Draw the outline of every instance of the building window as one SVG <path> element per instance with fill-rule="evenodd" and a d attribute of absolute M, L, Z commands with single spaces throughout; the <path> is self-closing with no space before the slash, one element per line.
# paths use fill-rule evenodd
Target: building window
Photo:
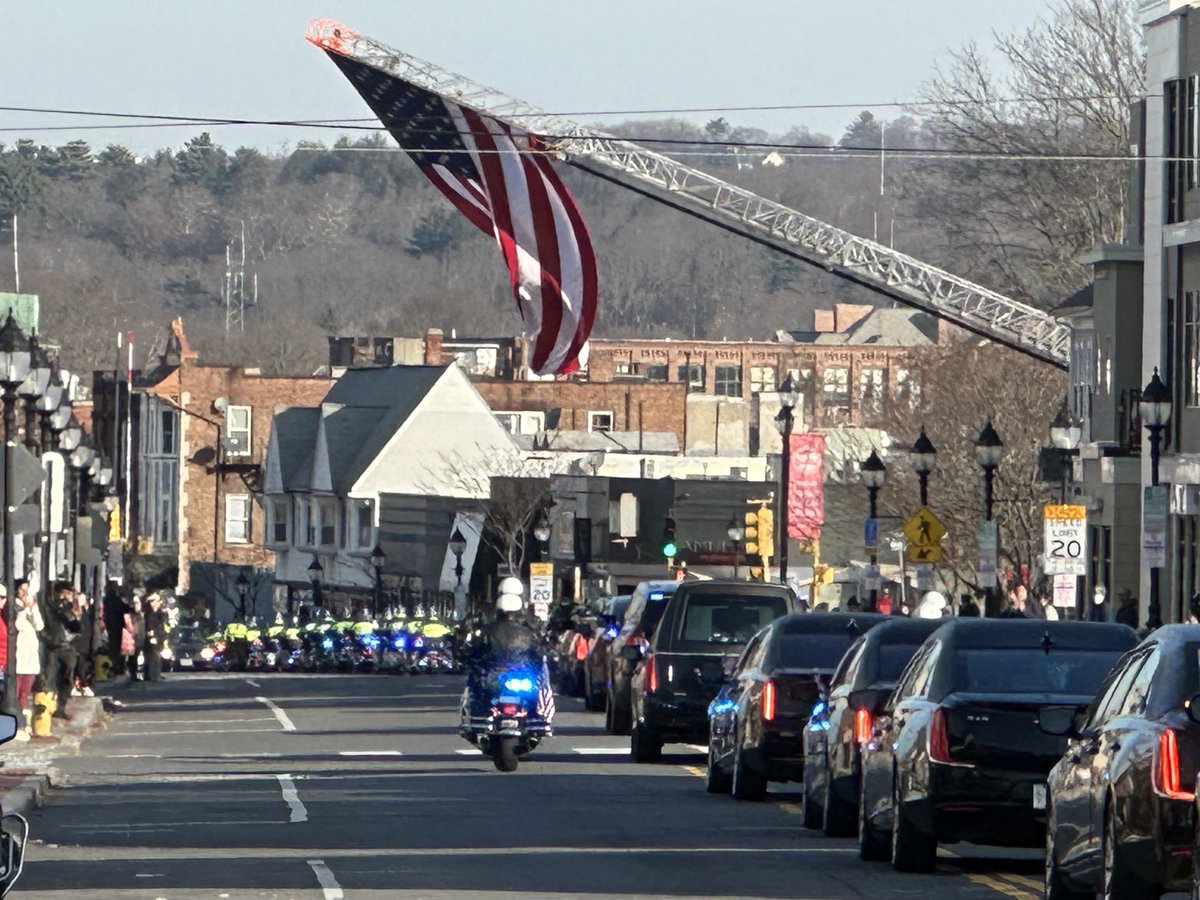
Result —
<path fill-rule="evenodd" d="M 596 432 L 607 432 L 613 430 L 613 413 L 610 411 L 589 411 L 588 415 L 589 431 Z"/>
<path fill-rule="evenodd" d="M 843 408 L 848 409 L 850 405 L 849 369 L 845 367 L 829 367 L 823 371 L 823 404 L 826 409 L 833 408 Z"/>
<path fill-rule="evenodd" d="M 883 414 L 887 385 L 887 370 L 882 368 L 865 368 L 859 372 L 859 391 L 860 407 L 863 414 L 869 416 L 879 416 Z"/>
<path fill-rule="evenodd" d="M 171 409 L 160 410 L 160 425 L 161 429 L 160 446 L 160 452 L 165 455 L 173 455 L 177 452 L 176 437 L 176 427 L 178 420 L 178 412 Z"/>
<path fill-rule="evenodd" d="M 248 543 L 250 539 L 250 527 L 251 499 L 248 494 L 232 494 L 225 497 L 225 543 Z"/>
<path fill-rule="evenodd" d="M 337 502 L 331 498 L 320 498 L 316 503 L 318 518 L 318 530 L 319 542 L 318 547 L 335 547 L 337 540 Z"/>
<path fill-rule="evenodd" d="M 316 547 L 316 512 L 309 500 L 305 498 L 298 501 L 297 509 L 300 519 L 297 532 L 304 535 L 304 547 Z"/>
<path fill-rule="evenodd" d="M 353 524 L 356 549 L 371 549 L 374 545 L 374 503 L 369 500 L 358 500 L 353 502 Z"/>
<path fill-rule="evenodd" d="M 516 413 L 496 413 L 495 418 L 504 430 L 511 435 L 515 435 L 520 433 L 520 415 Z"/>
<path fill-rule="evenodd" d="M 1200 407 L 1200 291 L 1187 291 L 1184 295 L 1184 312 L 1183 316 L 1185 402 L 1188 407 Z"/>
<path fill-rule="evenodd" d="M 688 386 L 689 390 L 694 390 L 703 391 L 705 386 L 705 368 L 703 364 L 695 363 L 680 364 L 677 368 L 677 377 L 680 382 L 685 382 Z"/>
<path fill-rule="evenodd" d="M 770 392 L 775 391 L 777 387 L 776 374 L 776 368 L 773 366 L 751 366 L 751 393 L 758 393 L 764 391 Z"/>
<path fill-rule="evenodd" d="M 628 376 L 632 374 L 632 365 L 628 362 L 616 362 L 614 365 L 614 376 Z"/>
<path fill-rule="evenodd" d="M 714 391 L 716 395 L 730 397 L 742 397 L 743 393 L 742 386 L 742 367 L 738 365 L 717 365 L 715 369 L 715 378 Z"/>
<path fill-rule="evenodd" d="M 639 363 L 634 366 L 635 374 L 643 378 L 648 381 L 661 382 L 666 382 L 668 379 L 668 366 L 664 363 L 649 363 L 643 364 Z"/>
<path fill-rule="evenodd" d="M 270 499 L 269 504 L 270 527 L 271 542 L 276 545 L 284 545 L 288 543 L 288 518 L 289 504 L 286 499 Z"/>
<path fill-rule="evenodd" d="M 1180 222 L 1186 218 L 1185 192 L 1197 186 L 1197 152 L 1198 136 L 1197 97 L 1198 75 L 1187 78 L 1169 81 L 1164 84 L 1164 102 L 1167 119 L 1167 150 L 1170 160 L 1167 165 L 1167 221 L 1171 223 Z"/>
<path fill-rule="evenodd" d="M 249 455 L 251 451 L 251 420 L 252 408 L 248 406 L 229 406 L 226 413 L 225 448 L 226 454 L 236 456 Z"/>

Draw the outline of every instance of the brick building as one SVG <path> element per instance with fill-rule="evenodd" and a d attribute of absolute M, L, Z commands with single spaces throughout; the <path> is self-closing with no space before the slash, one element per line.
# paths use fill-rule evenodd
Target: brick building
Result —
<path fill-rule="evenodd" d="M 252 583 L 257 596 L 268 597 L 273 554 L 262 546 L 264 523 L 261 505 L 257 500 L 273 414 L 278 406 L 311 406 L 325 396 L 333 382 L 324 376 L 284 377 L 263 376 L 257 369 L 204 364 L 188 345 L 181 320 L 173 321 L 165 350 L 153 370 L 133 373 L 132 403 L 121 401 L 127 412 L 131 409 L 130 506 L 126 526 L 127 564 L 135 582 L 193 590 L 208 599 L 236 601 L 236 576 L 247 569 L 264 573 Z M 115 460 L 116 387 L 124 394 L 124 383 L 114 384 L 111 372 L 95 374 L 95 418 L 98 441 Z"/>
<path fill-rule="evenodd" d="M 599 383 L 567 381 L 515 381 L 476 378 L 475 385 L 497 417 L 511 434 L 532 434 L 542 431 L 585 431 L 674 432 L 683 447 L 686 422 L 685 407 L 686 387 L 682 384 Z"/>

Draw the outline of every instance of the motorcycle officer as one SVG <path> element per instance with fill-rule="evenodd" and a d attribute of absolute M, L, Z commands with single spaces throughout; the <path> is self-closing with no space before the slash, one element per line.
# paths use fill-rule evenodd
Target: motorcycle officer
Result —
<path fill-rule="evenodd" d="M 465 641 L 466 660 L 468 667 L 468 695 L 470 715 L 476 717 L 488 715 L 491 697 L 492 677 L 499 670 L 516 665 L 526 665 L 538 672 L 543 669 L 539 635 L 526 624 L 522 615 L 524 586 L 519 578 L 507 577 L 501 581 L 495 618 L 491 623 L 470 634 Z"/>

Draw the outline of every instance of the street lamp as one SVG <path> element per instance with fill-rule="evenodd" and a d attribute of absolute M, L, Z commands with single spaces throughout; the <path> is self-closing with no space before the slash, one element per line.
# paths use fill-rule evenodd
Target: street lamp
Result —
<path fill-rule="evenodd" d="M 1142 392 L 1138 406 L 1143 425 L 1149 432 L 1151 460 L 1151 486 L 1158 487 L 1160 479 L 1160 460 L 1162 432 L 1169 422 L 1171 413 L 1171 393 L 1159 376 L 1158 368 L 1155 367 L 1150 381 Z M 1150 594 L 1146 627 L 1154 629 L 1162 625 L 1159 585 L 1159 566 L 1151 566 L 1150 571 Z"/>
<path fill-rule="evenodd" d="M 732 516 L 727 527 L 727 534 L 733 545 L 734 555 L 733 576 L 736 580 L 739 576 L 739 546 L 744 536 L 744 527 L 737 520 L 737 516 Z"/>
<path fill-rule="evenodd" d="M 936 449 L 926 434 L 925 430 L 922 426 L 918 438 L 913 444 L 909 452 L 910 463 L 914 471 L 918 474 L 919 486 L 920 505 L 924 507 L 928 505 L 928 483 L 929 475 L 936 465 Z"/>
<path fill-rule="evenodd" d="M 313 604 L 317 606 L 322 605 L 320 580 L 323 573 L 323 567 L 315 553 L 313 559 L 307 569 L 312 587 L 312 594 Z"/>
<path fill-rule="evenodd" d="M 0 385 L 3 408 L 3 436 L 5 449 L 0 502 L 3 506 L 2 555 L 3 574 L 6 591 L 5 619 L 7 628 L 7 652 L 5 689 L 2 708 L 5 713 L 21 717 L 16 695 L 17 617 L 14 578 L 11 505 L 9 501 L 12 491 L 12 452 L 15 448 L 17 388 L 29 374 L 31 362 L 28 340 L 17 324 L 10 309 L 4 324 L 0 328 Z"/>
<path fill-rule="evenodd" d="M 535 539 L 538 543 L 539 555 L 539 561 L 543 561 L 551 533 L 551 529 L 544 510 L 542 510 L 534 527 L 533 532 Z"/>
<path fill-rule="evenodd" d="M 989 417 L 975 442 L 976 456 L 984 474 L 984 505 L 985 519 L 989 522 L 993 521 L 994 505 L 994 477 L 1003 455 L 1003 442 L 994 428 Z M 999 594 L 994 584 L 986 585 L 985 615 L 994 617 L 999 615 Z"/>
<path fill-rule="evenodd" d="M 457 586 L 461 588 L 462 582 L 462 576 L 464 572 L 462 564 L 462 557 L 466 550 L 467 546 L 467 541 L 460 529 L 456 527 L 449 541 L 449 548 L 456 558 L 456 563 L 454 572 L 457 580 Z"/>
<path fill-rule="evenodd" d="M 53 416 L 62 404 L 65 388 L 59 367 L 56 362 L 52 367 L 52 371 L 45 390 L 36 400 L 36 409 L 40 417 L 40 432 L 39 439 L 41 448 L 43 452 L 55 449 L 51 443 L 52 421 Z"/>
<path fill-rule="evenodd" d="M 382 615 L 382 600 L 383 596 L 382 585 L 382 569 L 386 562 L 386 556 L 381 546 L 377 543 L 371 552 L 370 561 L 374 571 L 374 607 L 376 616 Z"/>
<path fill-rule="evenodd" d="M 240 571 L 236 583 L 236 588 L 239 598 L 240 619 L 244 622 L 247 618 L 247 598 L 249 593 L 250 583 L 246 575 L 244 570 Z"/>
<path fill-rule="evenodd" d="M 873 612 L 877 609 L 878 589 L 874 586 L 877 576 L 877 498 L 879 490 L 883 487 L 886 481 L 886 466 L 873 448 L 870 456 L 860 465 L 860 477 L 869 494 L 869 520 L 872 524 L 868 527 L 874 534 L 871 545 L 868 549 L 871 572 L 871 587 L 869 593 L 869 604 L 868 611 Z"/>
<path fill-rule="evenodd" d="M 26 377 L 18 387 L 17 392 L 24 402 L 26 435 L 25 440 L 26 447 L 36 453 L 39 446 L 40 430 L 37 426 L 37 401 L 46 393 L 54 370 L 48 356 L 35 335 L 31 335 L 28 341 L 30 357 L 30 368 Z"/>
<path fill-rule="evenodd" d="M 790 460 L 791 456 L 790 439 L 794 424 L 794 411 L 800 399 L 797 386 L 790 372 L 778 388 L 780 403 L 780 409 L 774 421 L 782 437 L 781 488 L 776 510 L 777 521 L 779 569 L 781 583 L 787 585 L 788 567 L 788 517 L 790 482 Z M 765 542 L 770 546 L 770 535 Z"/>

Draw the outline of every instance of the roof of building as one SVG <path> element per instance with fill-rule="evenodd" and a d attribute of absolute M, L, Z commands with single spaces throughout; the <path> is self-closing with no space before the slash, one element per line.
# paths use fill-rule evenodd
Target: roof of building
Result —
<path fill-rule="evenodd" d="M 939 329 L 937 318 L 928 313 L 906 308 L 876 308 L 843 331 L 783 330 L 776 332 L 777 340 L 794 343 L 851 346 L 860 345 L 899 346 L 906 347 L 932 345 L 938 343 Z"/>
<path fill-rule="evenodd" d="M 320 410 L 315 408 L 290 407 L 275 413 L 272 438 L 277 448 L 283 491 L 300 491 L 308 489 L 311 483 L 312 463 L 320 419 Z"/>
<path fill-rule="evenodd" d="M 587 452 L 600 451 L 617 453 L 678 454 L 680 449 L 676 432 L 599 431 L 544 431 L 534 435 L 515 435 L 514 440 L 521 449 L 528 450 L 532 449 L 565 452 Z"/>
<path fill-rule="evenodd" d="M 1052 309 L 1051 313 L 1060 313 L 1077 310 L 1091 309 L 1094 305 L 1094 284 L 1090 282 L 1063 300 L 1060 304 Z"/>

